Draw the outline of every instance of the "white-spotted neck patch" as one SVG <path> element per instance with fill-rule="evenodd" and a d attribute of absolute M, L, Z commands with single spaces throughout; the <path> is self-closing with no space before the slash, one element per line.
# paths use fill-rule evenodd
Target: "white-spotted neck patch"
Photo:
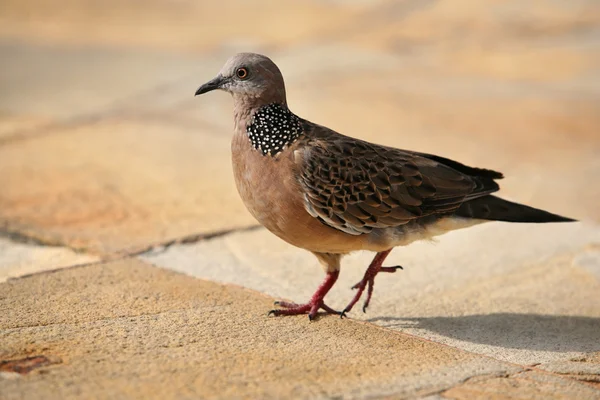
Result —
<path fill-rule="evenodd" d="M 247 127 L 247 133 L 253 147 L 258 150 L 264 155 L 275 156 L 295 141 L 302 133 L 302 125 L 300 119 L 285 107 L 279 104 L 275 103 L 260 107 L 253 116 L 251 122 Z"/>

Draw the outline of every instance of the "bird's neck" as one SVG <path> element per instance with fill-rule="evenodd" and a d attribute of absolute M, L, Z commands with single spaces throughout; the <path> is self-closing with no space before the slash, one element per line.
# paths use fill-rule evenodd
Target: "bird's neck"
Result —
<path fill-rule="evenodd" d="M 264 156 L 275 156 L 283 151 L 296 141 L 303 133 L 303 128 L 301 120 L 287 108 L 286 104 L 275 103 L 271 103 L 248 110 L 247 114 L 243 112 L 236 116 L 236 128 L 240 133 L 244 131 L 253 148 Z"/>
<path fill-rule="evenodd" d="M 275 85 L 270 85 L 262 92 L 256 96 L 250 95 L 246 93 L 234 91 L 231 92 L 233 100 L 234 112 L 234 119 L 236 127 L 236 131 L 241 131 L 245 132 L 246 128 L 250 123 L 255 113 L 260 109 L 266 106 L 276 103 L 287 109 L 287 105 L 285 87 L 281 81 L 281 84 Z"/>

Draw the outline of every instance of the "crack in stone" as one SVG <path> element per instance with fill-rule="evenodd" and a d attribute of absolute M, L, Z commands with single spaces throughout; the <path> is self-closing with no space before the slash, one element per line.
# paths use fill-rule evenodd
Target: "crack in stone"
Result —
<path fill-rule="evenodd" d="M 470 381 L 484 381 L 489 379 L 500 378 L 507 378 L 525 371 L 521 370 L 511 374 L 507 372 L 503 372 L 501 371 L 478 375 L 470 376 L 458 381 L 455 383 L 440 389 L 436 389 L 429 391 L 425 390 L 417 393 L 415 397 L 420 398 L 426 398 L 432 396 L 438 396 L 443 397 L 444 393 L 450 390 L 466 383 Z M 383 397 L 388 399 L 388 396 Z M 456 350 L 464 351 L 460 349 Z"/>
<path fill-rule="evenodd" d="M 26 244 L 33 245 L 41 246 L 45 247 L 56 246 L 56 244 L 49 240 L 45 240 L 35 237 L 26 235 L 20 232 L 8 230 L 4 228 L 0 230 L 0 236 L 9 240 L 16 243 Z"/>
<path fill-rule="evenodd" d="M 527 372 L 533 372 L 556 377 L 583 384 L 595 388 L 599 388 L 600 378 L 598 380 L 592 379 L 579 379 L 571 374 L 565 374 L 557 373 L 529 366 L 524 366 L 514 365 L 522 368 L 521 370 L 511 373 L 496 372 L 496 373 L 485 374 L 468 377 L 447 388 L 433 392 L 422 393 L 421 396 L 424 397 L 438 395 L 443 398 L 444 393 L 472 381 L 477 382 L 484 382 L 491 379 L 507 379 L 528 380 L 527 377 L 521 377 L 519 376 Z"/>

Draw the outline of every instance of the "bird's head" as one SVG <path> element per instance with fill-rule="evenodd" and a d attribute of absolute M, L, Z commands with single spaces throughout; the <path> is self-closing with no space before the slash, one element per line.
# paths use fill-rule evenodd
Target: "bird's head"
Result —
<path fill-rule="evenodd" d="M 279 69 L 268 57 L 253 53 L 239 53 L 229 59 L 222 68 L 216 77 L 198 88 L 194 95 L 199 95 L 217 89 L 223 90 L 231 93 L 235 101 L 255 106 L 259 106 L 274 103 L 286 104 L 285 88 L 283 78 Z"/>

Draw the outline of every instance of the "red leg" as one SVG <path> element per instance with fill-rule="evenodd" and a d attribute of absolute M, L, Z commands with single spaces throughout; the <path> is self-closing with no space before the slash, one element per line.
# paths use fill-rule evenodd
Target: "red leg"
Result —
<path fill-rule="evenodd" d="M 346 313 L 350 312 L 353 307 L 361 297 L 365 289 L 368 286 L 366 299 L 363 306 L 363 312 L 365 312 L 370 302 L 372 296 L 375 276 L 380 272 L 386 272 L 391 273 L 396 272 L 397 269 L 402 269 L 402 266 L 392 267 L 381 267 L 385 259 L 391 251 L 391 249 L 389 250 L 377 253 L 366 271 L 362 280 L 352 287 L 354 289 L 358 289 L 358 291 L 350 303 L 346 307 L 341 314 L 342 318 Z"/>
<path fill-rule="evenodd" d="M 332 309 L 324 303 L 324 298 L 329 291 L 333 286 L 337 280 L 339 275 L 339 270 L 334 272 L 328 272 L 326 278 L 313 295 L 311 299 L 308 303 L 299 305 L 299 304 L 284 302 L 276 302 L 274 304 L 284 308 L 282 309 L 270 310 L 269 315 L 273 314 L 274 316 L 285 315 L 296 315 L 308 313 L 309 320 L 313 320 L 316 316 L 319 309 L 323 309 L 327 313 L 340 315 L 341 313 Z"/>

